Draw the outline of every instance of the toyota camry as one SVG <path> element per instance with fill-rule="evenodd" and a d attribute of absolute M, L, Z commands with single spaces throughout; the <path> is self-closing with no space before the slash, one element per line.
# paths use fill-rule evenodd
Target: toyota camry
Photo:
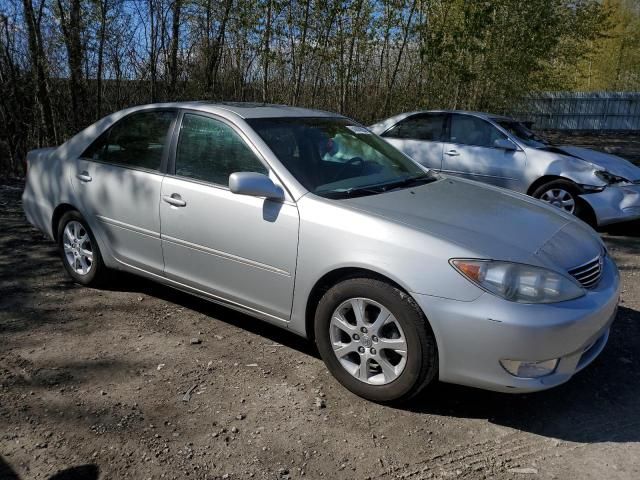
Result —
<path fill-rule="evenodd" d="M 91 125 L 59 147 L 30 151 L 23 203 L 27 219 L 57 243 L 65 270 L 78 283 L 95 287 L 112 280 L 112 270 L 127 271 L 219 303 L 294 332 L 315 342 L 330 372 L 350 391 L 374 401 L 387 402 L 410 399 L 435 380 L 506 392 L 538 391 L 561 384 L 592 362 L 605 346 L 618 303 L 619 274 L 599 236 L 587 225 L 565 211 L 518 193 L 429 171 L 355 121 L 333 113 L 282 106 L 223 103 L 191 102 L 145 105 L 114 113 Z"/>

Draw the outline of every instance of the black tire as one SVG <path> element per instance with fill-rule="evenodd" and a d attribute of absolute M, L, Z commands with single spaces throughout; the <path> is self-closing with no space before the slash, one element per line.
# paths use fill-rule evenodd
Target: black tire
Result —
<path fill-rule="evenodd" d="M 543 198 L 548 192 L 557 191 L 563 191 L 568 193 L 571 197 L 574 203 L 574 208 L 572 212 L 563 209 L 566 213 L 571 213 L 577 216 L 581 213 L 582 208 L 582 203 L 578 196 L 580 192 L 578 187 L 572 182 L 567 180 L 560 179 L 556 180 L 553 180 L 542 185 L 535 189 L 532 195 L 535 198 L 545 201 L 550 204 L 552 204 Z"/>
<path fill-rule="evenodd" d="M 58 248 L 64 268 L 72 279 L 76 282 L 86 286 L 97 287 L 103 285 L 108 281 L 109 271 L 104 264 L 97 242 L 93 233 L 85 220 L 79 212 L 74 210 L 65 213 L 58 223 L 57 230 L 57 234 Z M 92 259 L 87 274 L 81 274 L 75 271 L 72 267 L 65 251 L 65 228 L 72 222 L 78 222 L 89 237 L 92 255 Z"/>
<path fill-rule="evenodd" d="M 372 401 L 383 403 L 396 403 L 405 401 L 415 396 L 438 376 L 438 353 L 435 338 L 424 314 L 412 298 L 404 292 L 385 282 L 370 278 L 354 278 L 343 281 L 329 289 L 321 299 L 316 310 L 314 327 L 315 339 L 320 354 L 332 375 L 344 386 L 355 394 Z M 405 367 L 395 380 L 382 385 L 372 385 L 356 378 L 344 368 L 334 353 L 330 336 L 331 317 L 339 306 L 351 298 L 366 298 L 375 301 L 390 311 L 402 328 L 407 346 Z"/>

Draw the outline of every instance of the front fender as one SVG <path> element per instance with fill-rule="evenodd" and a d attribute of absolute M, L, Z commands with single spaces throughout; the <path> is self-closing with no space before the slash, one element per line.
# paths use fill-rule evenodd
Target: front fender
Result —
<path fill-rule="evenodd" d="M 529 190 L 532 184 L 541 178 L 547 176 L 554 177 L 558 177 L 570 180 L 580 186 L 585 185 L 603 187 L 607 184 L 595 175 L 597 168 L 592 164 L 584 160 L 578 158 L 542 151 L 529 149 L 527 152 L 528 159 L 530 163 L 533 175 L 530 175 Z"/>
<path fill-rule="evenodd" d="M 449 265 L 448 259 L 454 256 L 465 257 L 473 255 L 470 251 L 440 239 L 388 221 L 304 196 L 298 203 L 300 222 L 298 253 L 292 312 L 289 328 L 306 337 L 306 320 L 307 302 L 316 283 L 330 272 L 344 268 L 355 268 L 367 270 L 390 279 L 406 291 L 448 298 L 455 292 L 456 299 L 462 301 L 473 301 L 481 295 L 482 291 L 465 279 Z"/>

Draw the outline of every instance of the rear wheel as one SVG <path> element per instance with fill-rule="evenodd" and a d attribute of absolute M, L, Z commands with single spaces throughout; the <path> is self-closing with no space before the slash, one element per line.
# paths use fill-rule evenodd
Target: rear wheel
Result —
<path fill-rule="evenodd" d="M 406 400 L 416 395 L 436 377 L 438 361 L 436 342 L 426 319 L 413 299 L 404 292 L 385 282 L 367 278 L 355 278 L 341 282 L 327 291 L 318 304 L 315 320 L 315 336 L 319 351 L 329 370 L 345 387 L 360 396 L 377 402 L 393 402 Z"/>
<path fill-rule="evenodd" d="M 76 211 L 69 211 L 63 215 L 58 225 L 57 237 L 59 250 L 64 267 L 73 280 L 83 285 L 92 286 L 103 284 L 106 279 L 108 272 L 103 262 L 98 245 L 94 236 L 81 214 Z"/>

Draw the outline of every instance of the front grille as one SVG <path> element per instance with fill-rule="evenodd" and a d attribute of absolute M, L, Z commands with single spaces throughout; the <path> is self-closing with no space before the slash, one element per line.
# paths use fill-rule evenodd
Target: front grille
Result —
<path fill-rule="evenodd" d="M 602 275 L 603 255 L 599 255 L 598 257 L 584 264 L 569 270 L 569 274 L 573 276 L 584 288 L 593 288 L 599 281 Z"/>

